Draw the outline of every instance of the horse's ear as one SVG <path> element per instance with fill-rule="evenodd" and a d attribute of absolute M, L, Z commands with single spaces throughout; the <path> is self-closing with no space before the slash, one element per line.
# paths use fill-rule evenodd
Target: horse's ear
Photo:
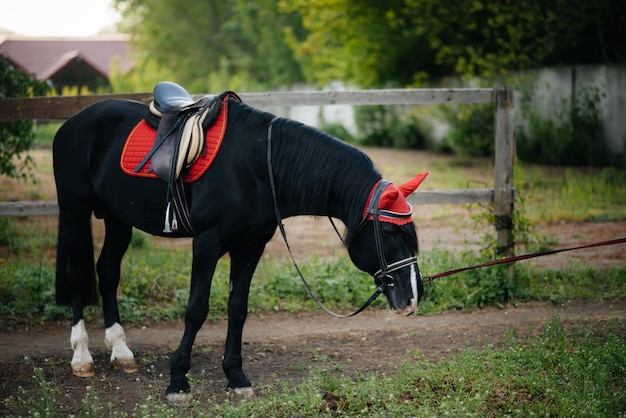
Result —
<path fill-rule="evenodd" d="M 422 173 L 417 175 L 410 180 L 398 186 L 400 190 L 405 197 L 409 195 L 414 192 L 427 176 L 430 173 L 426 172 L 427 173 Z"/>
<path fill-rule="evenodd" d="M 390 210 L 394 204 L 398 199 L 400 193 L 398 188 L 394 184 L 390 184 L 383 192 L 379 199 L 378 208 L 383 209 Z"/>

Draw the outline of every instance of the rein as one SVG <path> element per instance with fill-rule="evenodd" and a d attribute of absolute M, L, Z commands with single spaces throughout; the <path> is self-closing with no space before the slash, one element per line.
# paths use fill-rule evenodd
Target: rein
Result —
<path fill-rule="evenodd" d="M 491 261 L 468 267 L 460 268 L 429 276 L 423 276 L 422 279 L 428 280 L 431 287 L 434 286 L 433 281 L 438 278 L 447 276 L 474 269 L 495 265 L 512 263 L 518 261 L 564 252 L 588 248 L 612 245 L 622 243 L 626 243 L 626 237 L 578 246 L 534 253 L 533 253 L 496 260 Z"/>
<path fill-rule="evenodd" d="M 382 233 L 380 229 L 378 215 L 384 212 L 385 216 L 399 216 L 393 212 L 378 210 L 377 203 L 385 187 L 390 183 L 383 181 L 380 182 L 371 199 L 367 209 L 367 215 L 359 225 L 356 230 L 355 235 L 363 228 L 370 214 L 373 216 L 375 228 L 375 239 L 377 247 L 377 251 L 381 268 L 374 276 L 376 281 L 380 281 L 380 283 L 368 300 L 358 309 L 353 313 L 346 315 L 341 315 L 334 312 L 327 308 L 313 291 L 304 276 L 296 262 L 288 242 L 286 234 L 278 206 L 277 200 L 275 183 L 273 173 L 271 153 L 272 133 L 273 124 L 280 118 L 276 116 L 269 123 L 268 129 L 267 162 L 269 178 L 277 223 L 293 264 L 308 292 L 321 309 L 331 316 L 338 318 L 346 318 L 354 316 L 362 312 L 383 293 L 386 288 L 394 286 L 394 279 L 389 273 L 418 262 L 415 256 L 387 265 L 384 255 L 382 244 Z M 334 229 L 338 232 L 334 224 L 331 219 Z"/>

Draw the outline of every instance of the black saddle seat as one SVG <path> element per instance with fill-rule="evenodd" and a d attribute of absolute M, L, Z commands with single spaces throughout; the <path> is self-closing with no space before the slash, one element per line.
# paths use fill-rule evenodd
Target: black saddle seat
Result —
<path fill-rule="evenodd" d="M 162 113 L 177 113 L 187 107 L 196 103 L 192 96 L 188 93 L 186 89 L 175 83 L 167 81 L 156 84 L 153 92 L 154 96 L 154 106 Z"/>

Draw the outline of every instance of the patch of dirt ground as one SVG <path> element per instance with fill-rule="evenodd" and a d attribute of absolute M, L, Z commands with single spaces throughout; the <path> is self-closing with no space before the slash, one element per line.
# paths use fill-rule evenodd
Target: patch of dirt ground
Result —
<path fill-rule="evenodd" d="M 244 368 L 260 395 L 278 381 L 299 382 L 314 368 L 322 368 L 350 376 L 357 372 L 389 372 L 402 363 L 408 351 L 419 352 L 429 359 L 436 361 L 466 347 L 480 348 L 487 344 L 498 345 L 507 331 L 515 329 L 519 338 L 531 337 L 549 323 L 555 313 L 559 313 L 561 322 L 567 328 L 585 326 L 600 328 L 611 318 L 626 320 L 626 300 L 600 303 L 571 303 L 558 307 L 542 303 L 531 303 L 500 308 L 488 308 L 466 312 L 449 312 L 434 316 L 399 317 L 383 310 L 371 310 L 351 319 L 334 319 L 322 313 L 306 313 L 300 314 L 274 313 L 250 317 L 244 331 Z M 79 378 L 72 375 L 69 363 L 72 354 L 69 345 L 69 324 L 50 323 L 32 328 L 0 333 L 0 414 L 10 413 L 10 396 L 17 396 L 19 387 L 34 393 L 39 390 L 33 382 L 34 368 L 41 368 L 46 378 L 55 381 L 56 400 L 69 412 L 79 412 L 89 386 L 96 391 L 102 406 L 110 402 L 119 410 L 132 414 L 136 405 L 143 403 L 148 395 L 159 396 L 165 402 L 164 392 L 169 380 L 169 357 L 182 335 L 182 321 L 139 328 L 126 327 L 127 341 L 136 354 L 139 364 L 139 373 L 129 374 L 111 369 L 108 360 L 109 354 L 103 341 L 103 330 L 92 326 L 88 328 L 96 372 L 94 378 Z M 226 329 L 226 320 L 217 320 L 205 324 L 198 335 L 192 356 L 191 375 L 195 382 L 195 399 L 221 401 L 225 395 L 226 380 L 221 369 L 221 358 Z"/>

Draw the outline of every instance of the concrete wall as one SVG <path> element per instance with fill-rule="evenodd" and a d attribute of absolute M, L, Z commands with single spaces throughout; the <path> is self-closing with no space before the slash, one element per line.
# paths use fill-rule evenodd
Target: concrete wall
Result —
<path fill-rule="evenodd" d="M 534 93 L 534 102 L 547 111 L 554 109 L 559 109 L 564 98 L 571 99 L 573 88 L 578 92 L 587 87 L 597 88 L 604 96 L 600 106 L 604 123 L 606 144 L 611 152 L 615 153 L 626 154 L 625 144 L 626 140 L 626 66 L 612 65 L 606 66 L 590 65 L 586 66 L 563 67 L 544 69 L 530 73 L 531 77 L 536 79 Z M 517 96 L 515 102 L 519 102 Z"/>

